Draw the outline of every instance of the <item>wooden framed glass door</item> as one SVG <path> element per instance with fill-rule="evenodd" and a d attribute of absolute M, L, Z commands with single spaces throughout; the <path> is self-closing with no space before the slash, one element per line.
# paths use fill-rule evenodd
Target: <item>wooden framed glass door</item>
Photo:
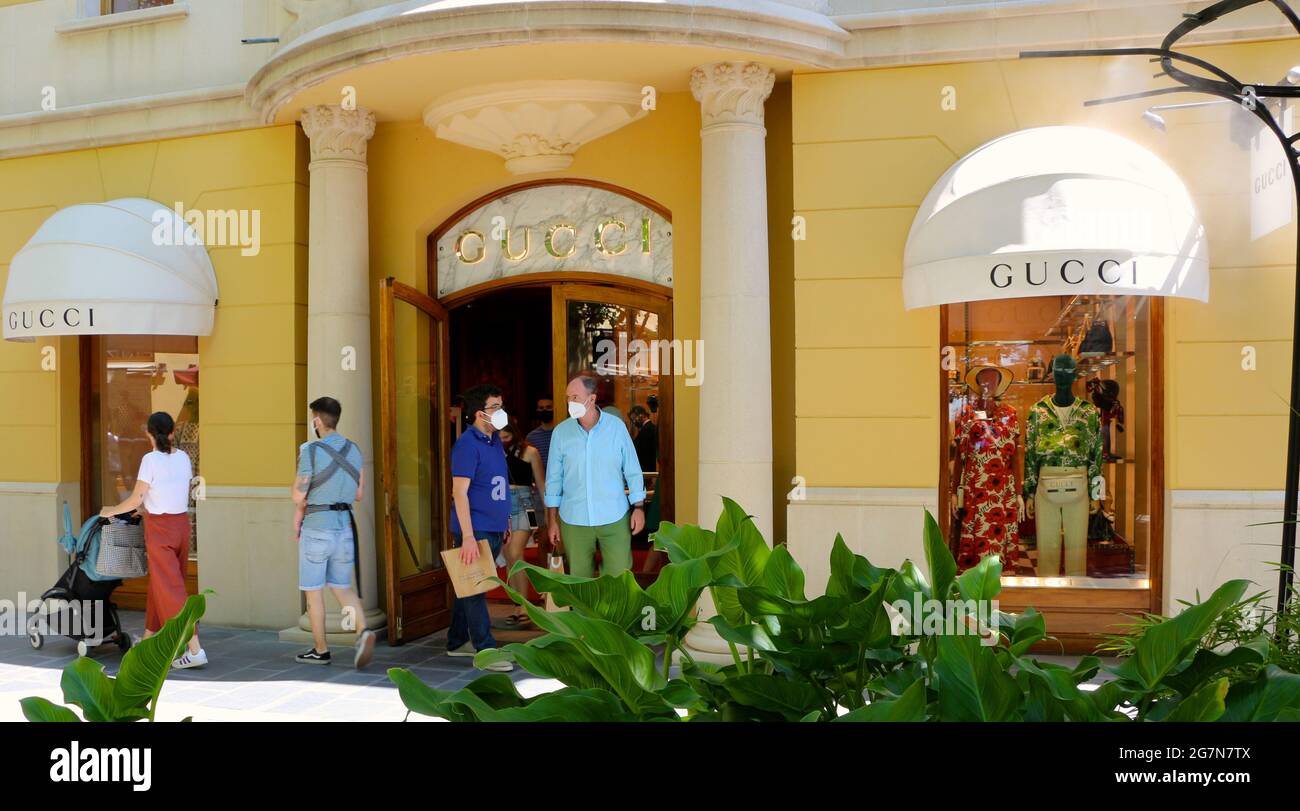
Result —
<path fill-rule="evenodd" d="M 569 380 L 580 374 L 589 374 L 598 380 L 597 403 L 602 407 L 614 406 L 626 423 L 633 408 L 639 406 L 650 412 L 658 444 L 656 471 L 646 473 L 646 484 L 649 491 L 647 517 L 652 526 L 655 522 L 655 510 L 663 521 L 673 517 L 673 373 L 680 365 L 681 346 L 672 342 L 672 302 L 668 296 L 641 290 L 592 284 L 563 283 L 552 286 L 552 332 L 554 389 L 561 398 Z M 629 425 L 633 437 L 639 433 Z M 564 408 L 557 399 L 557 410 Z"/>
<path fill-rule="evenodd" d="M 389 277 L 380 283 L 381 443 L 381 504 L 384 520 L 384 564 L 390 644 L 400 644 L 444 628 L 450 623 L 452 593 L 440 552 L 451 545 L 447 521 L 450 496 L 447 479 L 450 438 L 447 426 L 448 356 L 447 311 L 439 302 Z"/>

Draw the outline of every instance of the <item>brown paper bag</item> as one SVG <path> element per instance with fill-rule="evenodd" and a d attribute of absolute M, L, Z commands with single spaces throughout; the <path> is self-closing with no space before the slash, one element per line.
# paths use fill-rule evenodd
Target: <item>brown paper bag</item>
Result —
<path fill-rule="evenodd" d="M 564 573 L 564 559 L 563 555 L 550 555 L 548 558 L 548 568 L 551 572 Z M 570 607 L 561 607 L 556 604 L 552 595 L 548 592 L 545 596 L 545 611 L 552 612 L 566 610 L 570 610 Z"/>
<path fill-rule="evenodd" d="M 490 591 L 498 585 L 491 580 L 497 573 L 494 557 L 487 541 L 479 539 L 478 544 L 480 552 L 478 559 L 472 567 L 467 567 L 461 560 L 459 547 L 441 551 L 442 557 L 457 598 L 465 598 Z"/>

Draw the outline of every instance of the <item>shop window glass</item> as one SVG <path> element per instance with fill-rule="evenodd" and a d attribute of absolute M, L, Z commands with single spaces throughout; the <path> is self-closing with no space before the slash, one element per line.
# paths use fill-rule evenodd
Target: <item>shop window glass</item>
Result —
<path fill-rule="evenodd" d="M 963 570 L 987 554 L 1001 554 L 1005 585 L 1128 588 L 1149 588 L 1151 544 L 1151 479 L 1153 430 L 1151 422 L 1151 302 L 1145 297 L 1065 296 L 973 302 L 946 306 L 946 446 L 948 450 L 945 499 L 950 507 L 947 530 Z M 967 380 L 971 369 L 986 365 L 1004 368 L 1012 377 L 994 408 L 982 407 Z M 1077 366 L 1073 408 L 1054 407 L 1053 358 L 1068 354 Z M 1024 495 L 1028 438 L 1033 431 L 1036 449 L 1027 458 L 1041 460 L 1033 495 L 1023 496 L 1037 505 L 1034 517 L 1017 513 L 1016 495 Z M 1088 468 L 1086 492 L 1078 492 L 1077 467 L 1100 469 L 1100 482 Z M 962 516 L 952 517 L 960 493 Z M 1088 513 L 1093 499 L 1101 503 L 1097 513 Z M 1002 373 L 985 373 L 990 382 Z"/>
<path fill-rule="evenodd" d="M 169 5 L 173 5 L 173 0 L 100 0 L 100 13 L 104 15 Z"/>
<path fill-rule="evenodd" d="M 124 500 L 133 490 L 142 457 L 153 448 L 145 427 L 150 414 L 159 410 L 171 414 L 176 423 L 175 433 L 176 447 L 190 455 L 195 477 L 199 475 L 201 463 L 199 443 L 199 360 L 196 338 L 184 336 L 97 336 L 92 339 L 91 432 L 90 509 L 96 511 Z M 191 557 L 197 558 L 198 548 L 194 501 L 191 497 L 189 508 L 191 527 Z"/>

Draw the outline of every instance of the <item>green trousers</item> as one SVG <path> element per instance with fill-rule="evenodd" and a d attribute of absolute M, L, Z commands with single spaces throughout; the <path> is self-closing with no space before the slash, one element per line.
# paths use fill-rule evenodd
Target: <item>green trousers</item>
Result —
<path fill-rule="evenodd" d="M 626 513 L 623 517 L 609 524 L 594 526 L 573 525 L 560 520 L 561 537 L 568 561 L 570 574 L 585 577 L 595 577 L 594 556 L 598 544 L 602 559 L 601 575 L 617 576 L 631 568 L 631 538 L 629 517 Z"/>

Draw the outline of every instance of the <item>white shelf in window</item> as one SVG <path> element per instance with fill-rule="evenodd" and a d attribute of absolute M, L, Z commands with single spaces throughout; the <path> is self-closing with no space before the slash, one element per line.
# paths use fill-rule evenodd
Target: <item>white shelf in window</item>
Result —
<path fill-rule="evenodd" d="M 186 18 L 190 12 L 190 3 L 180 2 L 174 4 L 74 19 L 55 26 L 55 31 L 62 35 L 73 35 L 141 25 L 153 24 L 169 20 Z"/>

